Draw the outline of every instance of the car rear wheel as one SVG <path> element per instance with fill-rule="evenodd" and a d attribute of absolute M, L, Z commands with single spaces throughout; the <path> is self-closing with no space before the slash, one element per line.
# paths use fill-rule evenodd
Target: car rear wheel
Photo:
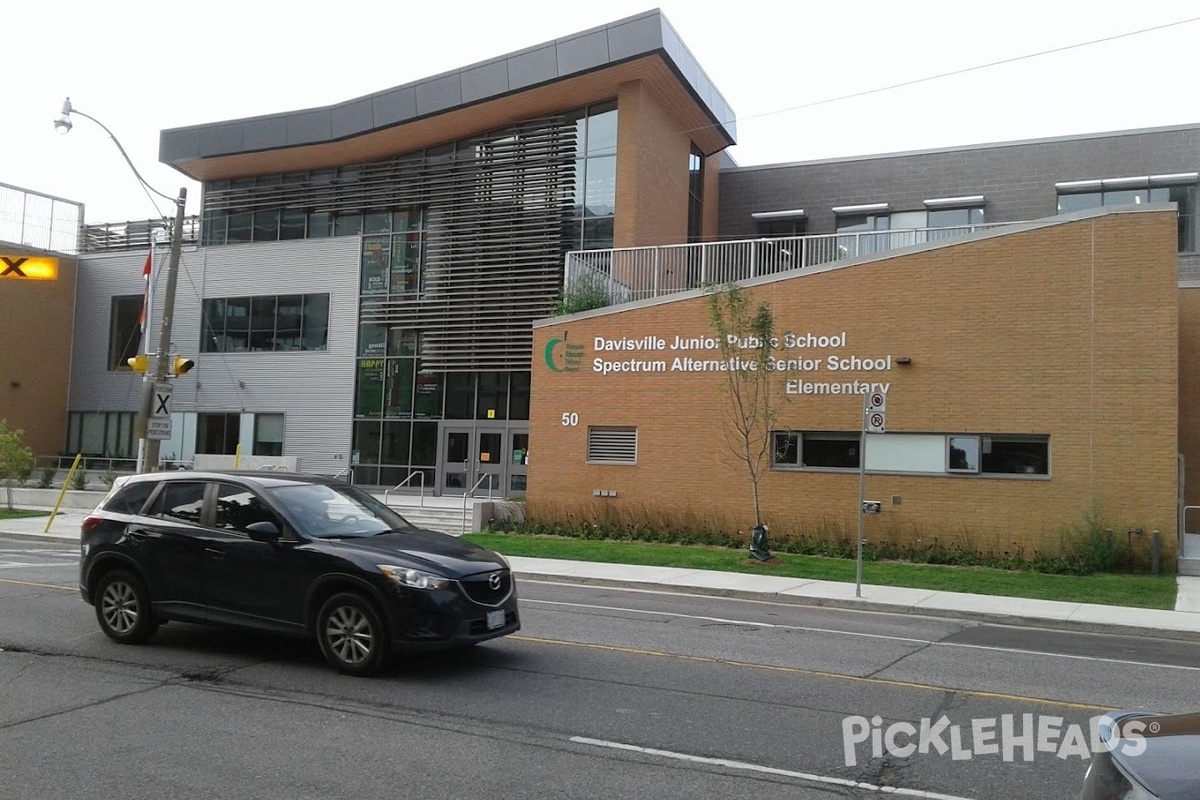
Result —
<path fill-rule="evenodd" d="M 159 627 L 153 618 L 148 594 L 142 582 L 130 572 L 118 569 L 106 573 L 100 580 L 96 588 L 93 604 L 101 630 L 113 640 L 123 644 L 138 644 L 147 641 Z"/>
<path fill-rule="evenodd" d="M 380 615 L 373 604 L 363 596 L 353 593 L 338 593 L 325 602 L 317 617 L 317 634 L 322 653 L 330 664 L 343 673 L 358 676 L 376 675 L 386 666 L 390 653 L 390 644 Z"/>

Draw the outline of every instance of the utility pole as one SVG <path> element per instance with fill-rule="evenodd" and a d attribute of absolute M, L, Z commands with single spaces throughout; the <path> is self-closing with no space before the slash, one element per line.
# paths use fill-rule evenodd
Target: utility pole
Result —
<path fill-rule="evenodd" d="M 157 471 L 159 464 L 161 441 L 149 437 L 149 422 L 154 413 L 155 388 L 169 378 L 171 366 L 169 361 L 178 269 L 181 255 L 187 188 L 182 187 L 174 199 L 151 186 L 141 175 L 114 133 L 98 119 L 74 108 L 68 96 L 63 102 L 60 117 L 54 121 L 55 131 L 65 134 L 73 128 L 72 114 L 77 114 L 95 123 L 108 134 L 138 181 L 145 189 L 167 200 L 175 202 L 176 208 L 167 272 L 167 279 L 163 307 L 160 315 L 158 348 L 154 356 L 153 371 L 147 363 L 147 376 L 143 381 L 143 392 L 141 408 L 135 423 L 135 433 L 140 441 L 138 465 L 139 470 Z M 191 359 L 177 358 L 174 372 L 179 375 L 191 369 L 194 363 Z M 134 366 L 135 359 L 129 359 L 130 365 Z"/>
<path fill-rule="evenodd" d="M 178 271 L 181 254 L 187 187 L 181 187 L 176 201 L 176 210 L 168 260 L 164 300 L 160 314 L 158 345 L 149 379 L 143 381 L 143 392 L 141 409 L 137 420 L 135 432 L 143 441 L 145 471 L 158 471 L 162 441 L 148 436 L 149 421 L 154 411 L 153 405 L 155 389 L 169 378 L 171 341 Z"/>

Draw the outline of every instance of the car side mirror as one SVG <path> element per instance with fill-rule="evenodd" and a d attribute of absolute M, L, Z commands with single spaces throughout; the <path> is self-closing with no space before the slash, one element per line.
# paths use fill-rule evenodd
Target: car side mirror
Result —
<path fill-rule="evenodd" d="M 276 524 L 270 521 L 260 521 L 248 525 L 245 529 L 251 539 L 255 541 L 270 543 L 274 543 L 278 542 L 280 536 L 280 532 Z"/>

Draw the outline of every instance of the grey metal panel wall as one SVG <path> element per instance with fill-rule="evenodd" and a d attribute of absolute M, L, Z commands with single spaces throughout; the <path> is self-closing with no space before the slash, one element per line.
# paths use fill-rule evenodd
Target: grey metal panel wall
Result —
<path fill-rule="evenodd" d="M 75 411 L 136 411 L 139 405 L 141 393 L 141 376 L 130 371 L 109 372 L 107 366 L 112 298 L 121 295 L 141 295 L 144 290 L 142 273 L 148 250 L 80 256 L 76 302 L 68 410 Z"/>
<path fill-rule="evenodd" d="M 809 233 L 831 233 L 836 227 L 832 207 L 889 201 L 893 211 L 918 210 L 925 199 L 983 194 L 986 198 L 985 219 L 990 222 L 1023 221 L 1057 214 L 1055 182 L 1195 171 L 1200 164 L 1200 125 L 946 149 L 720 170 L 719 229 L 720 238 L 745 238 L 758 233 L 752 212 L 803 208 L 807 212 Z"/>
<path fill-rule="evenodd" d="M 211 247 L 184 251 L 181 261 L 173 329 L 173 351 L 196 358 L 197 367 L 186 376 L 174 379 L 173 412 L 285 413 L 284 455 L 299 457 L 304 471 L 336 472 L 345 466 L 350 447 L 355 365 L 357 301 L 361 241 L 357 236 L 327 239 Z M 200 353 L 202 298 L 327 292 L 330 296 L 328 350 L 317 352 Z M 141 378 L 135 375 L 105 372 L 109 314 L 113 294 L 139 294 L 144 253 L 90 257 L 81 263 L 81 297 L 87 297 L 76 316 L 77 337 L 70 404 L 71 410 L 137 410 Z M 166 280 L 159 280 L 155 307 L 160 309 Z"/>

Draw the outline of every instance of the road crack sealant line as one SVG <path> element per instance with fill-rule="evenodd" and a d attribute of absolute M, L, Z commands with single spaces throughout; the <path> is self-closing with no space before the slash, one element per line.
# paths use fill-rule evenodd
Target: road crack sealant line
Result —
<path fill-rule="evenodd" d="M 577 736 L 568 739 L 573 743 L 658 757 L 673 759 L 686 762 L 762 774 L 791 778 L 824 785 L 869 791 L 889 795 L 918 798 L 925 800 L 974 800 L 963 796 L 943 794 L 924 790 L 873 784 L 854 780 L 783 769 L 734 760 L 700 756 L 622 743 Z"/>

